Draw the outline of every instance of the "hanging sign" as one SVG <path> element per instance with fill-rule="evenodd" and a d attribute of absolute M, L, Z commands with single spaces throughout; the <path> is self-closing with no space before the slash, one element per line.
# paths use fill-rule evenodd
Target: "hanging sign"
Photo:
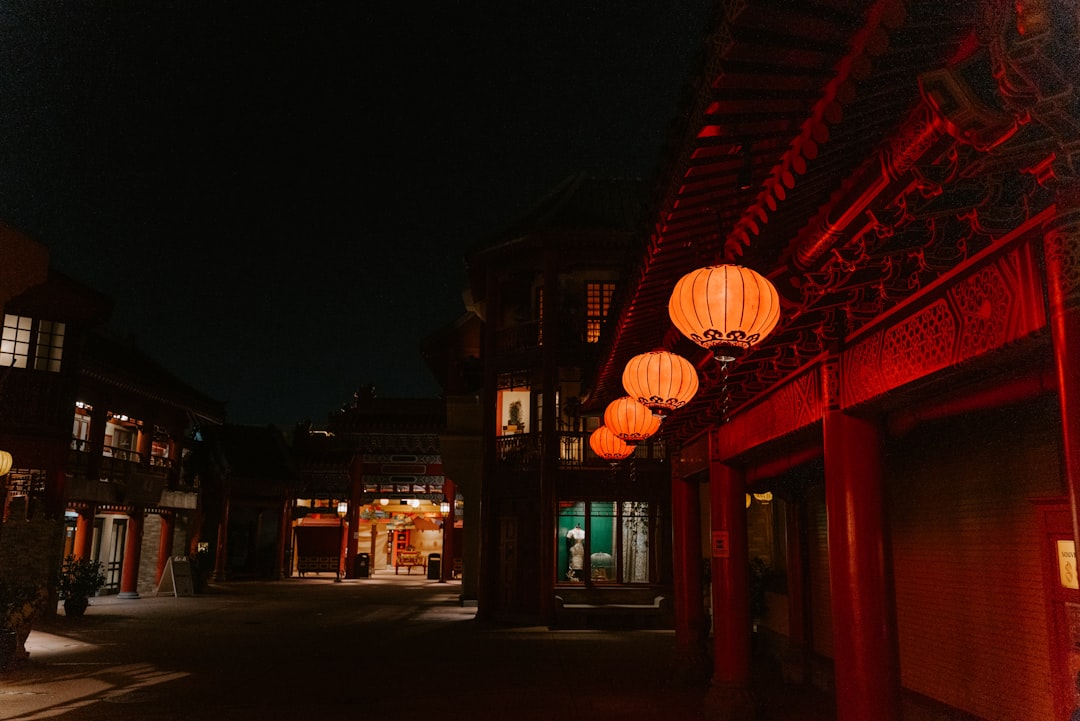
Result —
<path fill-rule="evenodd" d="M 1062 587 L 1072 589 L 1080 589 L 1080 580 L 1078 577 L 1076 559 L 1075 545 L 1073 540 L 1057 540 L 1057 551 L 1060 582 Z"/>

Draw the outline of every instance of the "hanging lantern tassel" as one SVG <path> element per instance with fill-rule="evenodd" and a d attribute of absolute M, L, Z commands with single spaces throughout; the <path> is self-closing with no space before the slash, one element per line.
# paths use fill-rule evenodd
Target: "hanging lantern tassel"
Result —
<path fill-rule="evenodd" d="M 623 387 L 628 394 L 662 419 L 670 412 L 686 405 L 696 394 L 699 388 L 698 375 L 692 363 L 679 355 L 665 350 L 657 350 L 635 356 L 629 360 L 622 374 Z"/>
<path fill-rule="evenodd" d="M 676 284 L 669 301 L 669 314 L 674 325 L 688 338 L 702 347 L 712 351 L 719 362 L 728 363 L 743 355 L 753 346 L 761 342 L 776 326 L 780 315 L 779 295 L 770 280 L 752 270 L 738 265 L 715 265 L 696 270 L 682 277 Z"/>

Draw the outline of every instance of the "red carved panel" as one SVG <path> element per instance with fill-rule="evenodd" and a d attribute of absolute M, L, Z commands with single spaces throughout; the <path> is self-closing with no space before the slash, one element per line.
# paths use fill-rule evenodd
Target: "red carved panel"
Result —
<path fill-rule="evenodd" d="M 933 301 L 893 324 L 882 328 L 851 345 L 842 355 L 841 396 L 843 408 L 859 404 L 932 373 L 1000 348 L 1046 326 L 1046 313 L 1039 277 L 1030 246 L 1025 244 L 999 254 L 990 261 L 972 267 L 955 279 L 943 297 Z"/>
<path fill-rule="evenodd" d="M 739 414 L 720 427 L 720 449 L 724 458 L 733 457 L 749 449 L 796 431 L 820 420 L 823 414 L 823 402 L 819 374 L 814 367 L 774 390 L 766 400 Z"/>
<path fill-rule="evenodd" d="M 880 376 L 884 386 L 883 391 L 949 366 L 953 355 L 958 325 L 955 317 L 945 300 L 938 300 L 921 311 L 890 328 L 885 329 L 879 363 L 881 370 Z"/>

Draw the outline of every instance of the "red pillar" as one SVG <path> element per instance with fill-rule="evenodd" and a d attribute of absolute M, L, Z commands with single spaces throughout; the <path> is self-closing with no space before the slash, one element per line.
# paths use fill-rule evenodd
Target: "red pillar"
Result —
<path fill-rule="evenodd" d="M 128 517 L 120 586 L 118 597 L 130 599 L 139 598 L 137 589 L 140 564 L 144 521 L 144 513 L 142 507 L 136 507 Z"/>
<path fill-rule="evenodd" d="M 686 675 L 695 675 L 704 666 L 706 659 L 704 644 L 707 635 L 703 598 L 700 501 L 699 485 L 675 475 L 672 479 L 672 515 L 673 535 L 672 539 L 676 661 Z"/>
<path fill-rule="evenodd" d="M 885 539 L 880 429 L 872 422 L 830 408 L 824 416 L 825 480 L 832 607 L 837 721 L 897 721 L 899 712 L 900 686 L 897 635 L 891 573 L 888 563 Z"/>
<path fill-rule="evenodd" d="M 73 555 L 80 559 L 92 559 L 93 543 L 94 519 L 96 514 L 96 505 L 90 503 L 89 507 L 78 511 L 73 549 Z"/>
<path fill-rule="evenodd" d="M 1047 225 L 1044 242 L 1048 295 L 1048 311 L 1059 396 L 1059 402 L 1062 422 L 1062 441 L 1063 469 L 1068 490 L 1073 518 L 1074 536 L 1080 542 L 1080 271 L 1080 205 L 1080 182 L 1059 189 L 1057 196 L 1057 214 Z"/>
<path fill-rule="evenodd" d="M 750 691 L 751 623 L 749 603 L 749 569 L 744 477 L 741 472 L 716 460 L 716 454 L 711 452 L 710 469 L 712 597 L 713 607 L 714 667 L 707 702 L 713 718 L 733 721 L 754 718 L 754 702 Z"/>
<path fill-rule="evenodd" d="M 173 513 L 169 512 L 164 512 L 159 515 L 160 521 L 160 534 L 156 569 L 155 574 L 155 584 L 159 583 L 169 560 L 172 554 L 173 546 L 173 537 L 175 521 L 175 517 Z"/>

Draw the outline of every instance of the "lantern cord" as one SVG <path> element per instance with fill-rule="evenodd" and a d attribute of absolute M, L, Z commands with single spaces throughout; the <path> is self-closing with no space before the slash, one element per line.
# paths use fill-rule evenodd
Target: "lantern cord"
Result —
<path fill-rule="evenodd" d="M 729 368 L 729 364 L 727 359 L 722 359 L 720 370 L 721 396 L 721 423 L 726 423 L 729 419 L 730 403 L 731 397 L 728 384 Z"/>

